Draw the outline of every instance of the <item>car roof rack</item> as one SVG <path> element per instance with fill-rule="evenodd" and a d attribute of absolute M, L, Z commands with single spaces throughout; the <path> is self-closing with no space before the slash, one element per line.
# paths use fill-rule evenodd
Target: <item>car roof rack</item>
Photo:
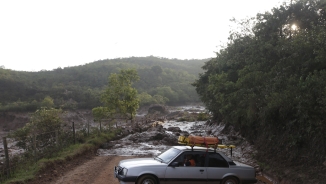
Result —
<path fill-rule="evenodd" d="M 231 156 L 232 158 L 232 149 L 236 147 L 235 145 L 231 145 L 217 144 L 219 143 L 219 139 L 216 137 L 207 137 L 190 135 L 188 136 L 179 136 L 178 139 L 178 144 L 184 145 L 186 146 L 190 146 L 193 152 L 193 148 L 194 146 L 205 147 L 207 148 L 206 152 L 208 152 L 208 148 L 213 148 L 215 153 L 217 149 L 218 148 L 223 149 L 230 148 Z"/>

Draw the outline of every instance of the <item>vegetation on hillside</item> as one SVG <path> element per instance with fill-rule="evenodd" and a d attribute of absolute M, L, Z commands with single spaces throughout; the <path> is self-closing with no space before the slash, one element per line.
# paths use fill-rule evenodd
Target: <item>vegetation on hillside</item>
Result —
<path fill-rule="evenodd" d="M 324 116 L 326 107 L 326 85 L 325 81 L 326 75 L 326 2 L 316 0 L 299 0 L 290 5 L 283 5 L 263 14 L 257 14 L 258 17 L 241 22 L 243 29 L 239 32 L 233 32 L 230 36 L 228 46 L 217 53 L 217 57 L 212 59 L 203 66 L 204 72 L 194 84 L 201 99 L 214 116 L 216 121 L 235 126 L 241 133 L 257 147 L 259 151 L 256 157 L 273 168 L 279 168 L 275 172 L 284 178 L 292 174 L 279 171 L 292 167 L 297 169 L 296 177 L 293 177 L 295 182 L 302 183 L 303 179 L 308 177 L 311 181 L 325 181 L 326 145 L 326 124 Z"/>
<path fill-rule="evenodd" d="M 100 98 L 108 82 L 108 77 L 113 73 L 117 73 L 122 69 L 127 69 L 134 68 L 141 79 L 135 83 L 135 87 L 141 95 L 142 100 L 139 105 L 146 105 L 152 103 L 183 104 L 185 103 L 198 102 L 199 99 L 194 87 L 190 86 L 202 71 L 201 67 L 206 60 L 182 60 L 151 57 L 137 57 L 102 60 L 80 66 L 63 68 L 58 68 L 51 71 L 29 72 L 16 71 L 0 68 L 0 110 L 4 111 L 34 111 L 38 108 L 42 107 L 42 102 L 47 97 L 53 98 L 54 108 L 70 109 L 93 108 L 101 105 Z"/>
<path fill-rule="evenodd" d="M 106 128 L 99 130 L 94 127 L 87 131 L 84 129 L 76 131 L 65 125 L 66 123 L 62 118 L 62 110 L 42 108 L 33 113 L 30 122 L 25 125 L 25 126 L 10 133 L 7 137 L 16 143 L 17 146 L 25 150 L 19 154 L 10 154 L 8 159 L 1 160 L 4 164 L 0 165 L 0 183 L 26 183 L 29 181 L 37 179 L 40 174 L 50 168 L 52 169 L 54 164 L 63 164 L 75 158 L 91 153 L 93 154 L 101 145 L 110 140 L 115 139 L 117 133 L 121 132 L 120 128 L 115 127 Z"/>

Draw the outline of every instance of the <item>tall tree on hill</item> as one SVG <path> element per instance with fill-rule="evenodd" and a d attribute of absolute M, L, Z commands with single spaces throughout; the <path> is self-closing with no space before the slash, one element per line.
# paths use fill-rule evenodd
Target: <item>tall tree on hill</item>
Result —
<path fill-rule="evenodd" d="M 101 100 L 106 108 L 107 112 L 107 116 L 111 117 L 115 117 L 133 121 L 136 111 L 139 107 L 139 102 L 138 93 L 136 89 L 132 87 L 133 83 L 139 80 L 138 72 L 134 69 L 127 69 L 125 70 L 121 70 L 119 74 L 114 73 L 109 76 L 109 80 L 107 88 L 103 94 Z"/>

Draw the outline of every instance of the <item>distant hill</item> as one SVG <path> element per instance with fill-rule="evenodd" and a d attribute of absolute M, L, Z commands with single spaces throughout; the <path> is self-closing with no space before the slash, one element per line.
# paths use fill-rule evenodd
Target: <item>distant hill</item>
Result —
<path fill-rule="evenodd" d="M 92 108 L 100 105 L 100 94 L 107 85 L 108 77 L 111 73 L 118 73 L 120 69 L 133 68 L 137 70 L 141 80 L 134 85 L 140 93 L 146 93 L 153 96 L 158 94 L 167 98 L 169 105 L 189 103 L 200 101 L 194 88 L 191 84 L 198 78 L 198 74 L 204 71 L 201 68 L 208 59 L 196 60 L 185 60 L 161 58 L 150 56 L 148 57 L 138 57 L 111 59 L 100 60 L 83 65 L 63 68 L 59 68 L 49 71 L 30 72 L 9 70 L 0 68 L 0 110 L 9 110 L 26 111 L 35 110 L 47 96 L 52 97 L 55 107 L 68 108 Z"/>

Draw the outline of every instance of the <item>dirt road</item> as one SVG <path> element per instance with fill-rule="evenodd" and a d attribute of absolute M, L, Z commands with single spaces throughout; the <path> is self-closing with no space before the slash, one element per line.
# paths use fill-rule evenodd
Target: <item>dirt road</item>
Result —
<path fill-rule="evenodd" d="M 38 177 L 38 179 L 33 181 L 29 182 L 29 184 L 45 184 L 43 183 L 52 184 L 112 184 L 119 184 L 118 180 L 114 176 L 113 170 L 115 165 L 117 165 L 120 160 L 131 158 L 135 158 L 135 156 L 87 156 L 80 159 L 75 159 L 70 161 L 69 164 L 61 165 L 56 165 L 51 169 L 46 172 Z"/>
<path fill-rule="evenodd" d="M 55 181 L 49 184 L 106 184 L 110 183 L 111 184 L 119 184 L 118 180 L 114 177 L 114 175 L 113 170 L 115 165 L 118 165 L 119 161 L 123 159 L 131 158 L 135 158 L 136 157 L 118 156 L 97 156 L 92 159 L 88 161 L 68 172 Z"/>
<path fill-rule="evenodd" d="M 107 184 L 109 180 L 110 182 L 108 183 L 114 184 L 118 184 L 118 182 L 114 177 L 113 172 L 113 168 L 121 159 L 125 159 L 125 156 L 124 158 L 117 156 L 97 156 L 92 159 L 69 171 L 62 176 L 61 176 L 55 181 L 50 183 L 53 184 Z"/>
<path fill-rule="evenodd" d="M 131 158 L 135 158 L 135 156 L 97 156 L 71 169 L 70 171 L 61 173 L 61 176 L 57 177 L 54 181 L 48 183 L 51 184 L 119 184 L 118 180 L 114 176 L 113 169 L 115 165 L 117 165 L 120 160 Z M 266 181 L 264 182 L 259 182 L 256 184 L 268 183 L 273 184 L 268 179 L 262 176 L 259 176 L 260 181 Z"/>

